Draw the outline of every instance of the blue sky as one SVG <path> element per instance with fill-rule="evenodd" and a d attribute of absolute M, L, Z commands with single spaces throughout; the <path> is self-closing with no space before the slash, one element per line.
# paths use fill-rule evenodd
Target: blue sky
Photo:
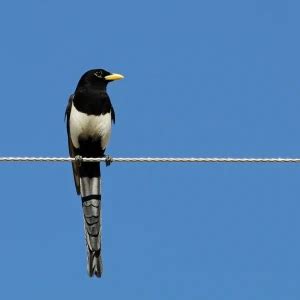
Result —
<path fill-rule="evenodd" d="M 33 1 L 3 1 L 0 12 L 1 141 L 0 156 L 67 156 L 67 140 L 63 118 L 68 96 L 72 93 L 81 74 L 91 68 L 102 67 L 125 75 L 125 80 L 110 84 L 109 91 L 116 113 L 116 122 L 108 152 L 111 156 L 168 156 L 296 157 L 300 157 L 299 120 L 299 72 L 300 68 L 299 15 L 299 1 L 220 1 Z M 87 277 L 82 215 L 80 199 L 76 196 L 69 163 L 43 164 L 1 164 L 0 263 L 1 299 L 91 299 L 97 297 L 103 299 L 256 299 L 299 299 L 300 258 L 299 219 L 300 201 L 300 166 L 293 164 L 114 164 L 108 168 L 103 167 L 103 235 L 104 277 L 99 280 Z"/>

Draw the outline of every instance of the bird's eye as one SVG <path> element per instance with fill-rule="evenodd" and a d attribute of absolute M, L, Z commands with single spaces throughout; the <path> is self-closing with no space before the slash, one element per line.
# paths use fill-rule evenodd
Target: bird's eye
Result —
<path fill-rule="evenodd" d="M 102 72 L 100 71 L 98 71 L 94 73 L 95 76 L 99 78 L 102 78 Z"/>

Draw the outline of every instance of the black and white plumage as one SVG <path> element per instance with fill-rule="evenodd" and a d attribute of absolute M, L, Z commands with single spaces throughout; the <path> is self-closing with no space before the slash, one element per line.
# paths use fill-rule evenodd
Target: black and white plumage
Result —
<path fill-rule="evenodd" d="M 67 127 L 69 151 L 71 157 L 81 156 L 82 157 L 103 157 L 111 134 L 112 123 L 115 122 L 115 114 L 109 97 L 106 91 L 107 84 L 111 81 L 115 80 L 122 79 L 122 75 L 110 73 L 102 69 L 95 69 L 86 72 L 81 78 L 78 83 L 75 93 L 70 96 L 65 114 L 67 121 Z M 76 190 L 78 195 L 81 195 L 84 218 L 84 224 L 87 252 L 87 269 L 89 276 L 95 275 L 100 278 L 103 272 L 101 253 L 101 193 L 100 170 L 100 163 L 84 162 L 73 162 L 72 165 Z"/>

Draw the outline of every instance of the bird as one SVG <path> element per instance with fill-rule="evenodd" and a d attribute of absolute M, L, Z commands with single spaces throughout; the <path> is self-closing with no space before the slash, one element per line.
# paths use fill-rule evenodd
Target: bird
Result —
<path fill-rule="evenodd" d="M 109 72 L 103 69 L 93 69 L 87 71 L 81 76 L 74 93 L 70 95 L 65 113 L 65 117 L 67 129 L 68 143 L 70 157 L 75 158 L 72 162 L 73 175 L 77 194 L 81 196 L 84 219 L 84 227 L 87 255 L 87 271 L 89 276 L 101 277 L 103 272 L 103 268 L 101 252 L 101 232 L 102 228 L 101 207 L 101 183 L 100 162 L 83 162 L 81 157 L 105 157 L 105 151 L 111 135 L 112 123 L 115 123 L 115 113 L 107 91 L 107 84 L 113 81 L 123 79 L 123 75 Z M 107 166 L 111 161 L 107 155 Z"/>

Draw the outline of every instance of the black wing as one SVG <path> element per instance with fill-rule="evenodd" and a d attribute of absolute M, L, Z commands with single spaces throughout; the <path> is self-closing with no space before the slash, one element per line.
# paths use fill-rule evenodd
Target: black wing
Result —
<path fill-rule="evenodd" d="M 76 148 L 73 145 L 71 140 L 70 133 L 69 122 L 72 104 L 72 102 L 74 98 L 74 94 L 72 94 L 69 98 L 68 104 L 66 108 L 65 115 L 65 121 L 67 118 L 67 127 L 68 139 L 69 153 L 70 157 L 75 157 L 77 154 Z M 73 160 L 72 164 L 74 180 L 77 194 L 80 195 L 80 179 L 79 168 L 78 164 L 74 161 Z"/>

